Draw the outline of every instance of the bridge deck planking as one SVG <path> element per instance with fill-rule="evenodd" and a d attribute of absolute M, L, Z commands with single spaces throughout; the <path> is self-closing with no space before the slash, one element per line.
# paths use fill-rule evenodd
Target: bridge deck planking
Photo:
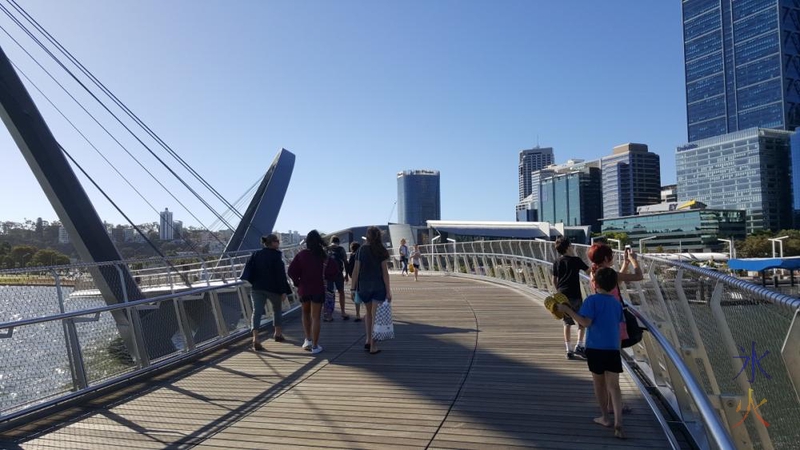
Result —
<path fill-rule="evenodd" d="M 163 380 L 143 394 L 106 406 L 95 401 L 85 416 L 20 444 L 20 448 L 136 448 L 193 447 L 213 449 L 232 448 L 448 448 L 517 448 L 566 449 L 637 448 L 668 449 L 668 443 L 631 379 L 622 376 L 623 398 L 635 410 L 624 419 L 628 441 L 615 440 L 610 430 L 591 423 L 597 412 L 589 373 L 583 361 L 565 361 L 560 323 L 524 294 L 504 287 L 458 278 L 425 276 L 416 284 L 411 278 L 393 277 L 395 292 L 395 323 L 397 339 L 381 344 L 382 354 L 369 356 L 363 349 L 363 325 L 348 321 L 323 322 L 323 353 L 315 357 L 297 347 L 303 336 L 298 318 L 290 321 L 284 330 L 291 343 L 266 342 L 267 353 L 233 352 L 227 357 L 210 363 L 207 368 L 175 380 Z"/>

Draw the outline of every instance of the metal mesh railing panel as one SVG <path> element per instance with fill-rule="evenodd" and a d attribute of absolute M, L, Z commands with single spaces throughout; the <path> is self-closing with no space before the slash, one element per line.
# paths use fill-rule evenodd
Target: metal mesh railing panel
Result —
<path fill-rule="evenodd" d="M 114 318 L 110 312 L 103 312 L 95 317 L 87 316 L 78 319 L 88 321 L 76 321 L 75 326 L 86 373 L 88 385 L 94 385 L 137 369 L 137 365 L 127 349 L 118 329 Z M 97 299 L 97 303 L 102 303 L 102 299 Z"/>
<path fill-rule="evenodd" d="M 214 341 L 219 338 L 219 332 L 217 323 L 213 311 L 211 293 L 207 292 L 198 298 L 197 296 L 182 299 L 183 306 L 186 316 L 186 326 L 187 332 L 198 347 Z"/>
<path fill-rule="evenodd" d="M 0 339 L 0 353 L 2 360 L 0 367 L 0 416 L 40 403 L 71 391 L 73 386 L 71 372 L 66 350 L 66 341 L 64 328 L 59 321 L 49 322 L 14 328 L 12 337 Z"/>

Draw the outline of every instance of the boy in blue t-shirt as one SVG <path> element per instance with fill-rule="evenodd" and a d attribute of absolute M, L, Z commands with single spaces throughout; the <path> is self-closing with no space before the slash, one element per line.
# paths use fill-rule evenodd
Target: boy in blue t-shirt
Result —
<path fill-rule="evenodd" d="M 617 273 L 611 268 L 602 268 L 594 276 L 597 293 L 586 298 L 578 314 L 565 304 L 559 305 L 559 310 L 570 316 L 579 324 L 587 328 L 586 353 L 589 369 L 592 373 L 595 394 L 600 406 L 602 415 L 593 421 L 609 428 L 613 423 L 615 436 L 624 439 L 622 428 L 622 404 L 619 375 L 622 371 L 620 348 L 620 323 L 624 321 L 622 306 L 616 298 L 609 294 L 617 285 Z M 614 418 L 612 423 L 607 406 L 609 395 L 612 403 Z"/>

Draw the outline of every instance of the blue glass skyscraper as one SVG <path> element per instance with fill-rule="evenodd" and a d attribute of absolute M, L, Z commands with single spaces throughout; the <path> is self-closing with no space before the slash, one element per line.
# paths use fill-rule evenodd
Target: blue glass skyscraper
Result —
<path fill-rule="evenodd" d="M 398 223 L 425 227 L 427 220 L 441 220 L 440 193 L 440 172 L 435 170 L 406 170 L 397 174 L 398 192 Z"/>
<path fill-rule="evenodd" d="M 795 130 L 800 123 L 800 6 L 793 0 L 682 0 L 688 131 L 689 142 L 756 127 L 789 130 Z"/>

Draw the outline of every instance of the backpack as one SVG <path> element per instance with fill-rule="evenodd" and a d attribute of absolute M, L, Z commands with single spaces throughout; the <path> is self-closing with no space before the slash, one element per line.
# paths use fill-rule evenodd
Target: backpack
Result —
<path fill-rule="evenodd" d="M 338 246 L 328 251 L 329 258 L 334 259 L 337 263 L 339 265 L 340 271 L 345 272 L 347 265 L 346 257 L 346 253 L 343 247 Z"/>
<path fill-rule="evenodd" d="M 628 306 L 629 305 L 623 304 L 623 311 L 628 338 L 622 340 L 621 345 L 622 348 L 628 348 L 642 341 L 644 328 L 641 327 L 637 319 L 633 313 L 629 311 Z"/>

